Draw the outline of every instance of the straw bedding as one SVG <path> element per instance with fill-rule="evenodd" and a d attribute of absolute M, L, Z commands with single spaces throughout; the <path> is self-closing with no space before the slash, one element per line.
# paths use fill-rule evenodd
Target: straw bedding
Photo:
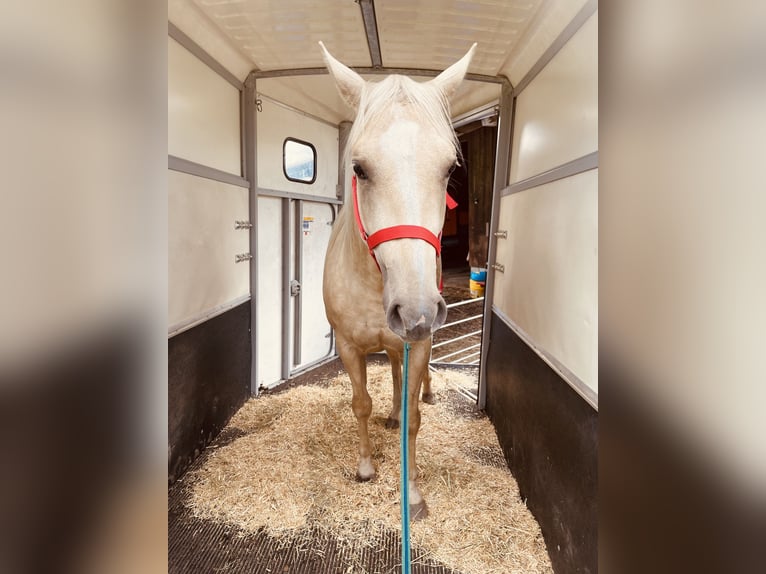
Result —
<path fill-rule="evenodd" d="M 186 480 L 190 488 L 189 506 L 195 516 L 233 524 L 247 532 L 265 531 L 271 535 L 291 537 L 320 528 L 343 542 L 365 540 L 372 547 L 383 531 L 400 529 L 399 490 L 399 431 L 385 429 L 383 424 L 391 406 L 391 374 L 387 364 L 368 365 L 368 388 L 373 400 L 373 413 L 369 427 L 378 477 L 369 483 L 356 482 L 357 442 L 356 421 L 350 408 L 351 386 L 345 373 L 314 385 L 298 386 L 287 391 L 251 400 L 233 417 L 225 432 L 237 438 L 212 451 L 203 465 L 190 473 Z M 421 404 L 422 422 L 418 442 L 419 484 L 429 506 L 430 517 L 413 524 L 411 541 L 431 558 L 463 573 L 548 573 L 552 570 L 539 527 L 520 497 L 516 483 L 506 466 L 492 425 L 452 389 L 457 385 L 472 386 L 459 378 L 471 375 L 441 369 L 432 376 L 437 405 Z"/>

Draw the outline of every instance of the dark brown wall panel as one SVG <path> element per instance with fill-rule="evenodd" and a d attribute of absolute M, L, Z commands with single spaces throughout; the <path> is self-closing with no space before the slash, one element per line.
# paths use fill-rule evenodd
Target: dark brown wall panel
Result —
<path fill-rule="evenodd" d="M 189 464 L 218 433 L 249 396 L 250 358 L 250 302 L 246 302 L 224 313 L 173 337 L 168 342 L 168 435 L 169 447 L 168 476 L 171 483 L 180 477 Z"/>
<path fill-rule="evenodd" d="M 501 320 L 493 313 L 487 369 L 487 412 L 495 427 L 508 464 L 518 483 L 521 495 L 540 524 L 555 572 L 559 574 L 579 573 L 595 574 L 597 570 L 598 513 L 597 508 L 598 458 L 598 414 L 552 369 Z"/>

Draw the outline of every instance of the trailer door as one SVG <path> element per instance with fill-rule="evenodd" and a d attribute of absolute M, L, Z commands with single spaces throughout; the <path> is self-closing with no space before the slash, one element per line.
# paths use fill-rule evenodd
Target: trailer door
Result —
<path fill-rule="evenodd" d="M 257 344 L 258 386 L 271 387 L 334 354 L 332 332 L 325 316 L 322 294 L 323 262 L 338 203 L 338 128 L 259 93 L 257 105 L 258 247 Z"/>

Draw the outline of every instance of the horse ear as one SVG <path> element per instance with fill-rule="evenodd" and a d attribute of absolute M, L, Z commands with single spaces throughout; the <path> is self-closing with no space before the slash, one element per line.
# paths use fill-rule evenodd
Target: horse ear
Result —
<path fill-rule="evenodd" d="M 327 68 L 334 80 L 339 93 L 345 102 L 355 111 L 358 109 L 362 93 L 365 83 L 364 79 L 355 72 L 334 58 L 325 47 L 322 41 L 319 41 L 325 63 Z"/>
<path fill-rule="evenodd" d="M 429 82 L 442 91 L 447 99 L 451 98 L 463 80 L 466 74 L 474 53 L 477 43 L 475 42 L 465 55 L 458 61 L 445 70 Z"/>

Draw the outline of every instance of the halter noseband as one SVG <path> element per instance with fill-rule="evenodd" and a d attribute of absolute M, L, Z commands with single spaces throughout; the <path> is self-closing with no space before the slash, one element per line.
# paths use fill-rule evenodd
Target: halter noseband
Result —
<path fill-rule="evenodd" d="M 398 225 L 385 228 L 379 230 L 370 235 L 365 230 L 360 215 L 357 188 L 357 179 L 355 175 L 352 178 L 352 187 L 355 219 L 363 240 L 367 244 L 369 252 L 380 271 L 380 267 L 373 249 L 382 243 L 396 239 L 407 238 L 420 239 L 425 241 L 434 247 L 438 258 L 441 254 L 441 231 L 438 236 L 424 227 L 411 225 Z M 447 192 L 446 197 L 446 201 L 448 209 L 454 209 L 457 205 L 457 203 Z"/>

